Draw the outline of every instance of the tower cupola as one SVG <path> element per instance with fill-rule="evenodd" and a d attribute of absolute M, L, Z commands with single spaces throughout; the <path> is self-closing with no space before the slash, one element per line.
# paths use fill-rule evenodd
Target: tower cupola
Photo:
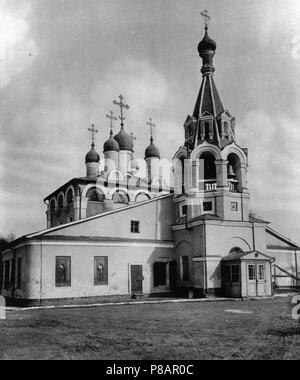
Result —
<path fill-rule="evenodd" d="M 99 130 L 95 129 L 95 125 L 93 125 L 88 129 L 92 134 L 92 139 L 91 150 L 86 154 L 85 159 L 87 177 L 94 177 L 98 176 L 99 173 L 99 169 L 100 157 L 96 150 L 95 149 L 95 134 L 99 132 L 97 131 Z"/>

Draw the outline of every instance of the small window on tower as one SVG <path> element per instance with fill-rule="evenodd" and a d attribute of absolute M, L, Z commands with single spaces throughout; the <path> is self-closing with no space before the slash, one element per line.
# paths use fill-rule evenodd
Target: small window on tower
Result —
<path fill-rule="evenodd" d="M 231 211 L 236 212 L 238 211 L 238 203 L 236 202 L 231 202 Z"/>
<path fill-rule="evenodd" d="M 203 202 L 203 212 L 209 212 L 213 211 L 213 207 L 212 202 Z"/>
<path fill-rule="evenodd" d="M 188 210 L 187 205 L 183 205 L 181 209 L 181 217 L 183 217 L 187 216 L 187 212 Z"/>

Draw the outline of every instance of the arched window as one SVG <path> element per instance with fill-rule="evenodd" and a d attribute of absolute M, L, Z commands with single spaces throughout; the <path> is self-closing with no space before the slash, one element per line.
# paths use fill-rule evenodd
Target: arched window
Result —
<path fill-rule="evenodd" d="M 228 178 L 229 186 L 231 191 L 239 191 L 239 185 L 241 181 L 241 166 L 239 157 L 236 154 L 232 153 L 230 153 L 227 159 L 228 163 L 227 173 L 228 171 Z"/>
<path fill-rule="evenodd" d="M 50 203 L 50 211 L 53 212 L 54 212 L 56 207 L 55 201 L 53 198 Z"/>
<path fill-rule="evenodd" d="M 123 191 L 119 190 L 120 191 L 116 191 L 113 196 L 113 200 L 115 203 L 128 204 L 129 202 L 129 197 L 127 193 Z"/>
<path fill-rule="evenodd" d="M 62 194 L 61 194 L 58 199 L 58 209 L 62 209 L 64 206 L 64 198 Z"/>
<path fill-rule="evenodd" d="M 149 200 L 150 200 L 150 196 L 144 193 L 141 193 L 137 195 L 135 201 L 138 203 L 143 202 Z"/>
<path fill-rule="evenodd" d="M 185 194 L 185 157 L 181 157 L 180 159 L 181 167 L 181 182 L 182 194 Z"/>
<path fill-rule="evenodd" d="M 228 139 L 229 137 L 229 124 L 226 120 L 223 125 L 224 125 L 223 133 L 223 137 L 224 139 Z"/>
<path fill-rule="evenodd" d="M 74 194 L 73 193 L 72 189 L 69 189 L 67 193 L 67 205 L 69 205 L 73 203 Z"/>
<path fill-rule="evenodd" d="M 229 253 L 231 254 L 242 253 L 243 253 L 243 250 L 239 247 L 235 247 L 231 249 Z"/>
<path fill-rule="evenodd" d="M 88 190 L 86 197 L 87 197 L 89 201 L 94 202 L 103 202 L 105 197 L 101 190 L 97 188 L 92 188 Z"/>
<path fill-rule="evenodd" d="M 213 154 L 209 152 L 204 152 L 200 157 L 200 174 L 199 178 L 201 179 L 208 180 L 216 180 L 216 171 L 215 158 Z"/>

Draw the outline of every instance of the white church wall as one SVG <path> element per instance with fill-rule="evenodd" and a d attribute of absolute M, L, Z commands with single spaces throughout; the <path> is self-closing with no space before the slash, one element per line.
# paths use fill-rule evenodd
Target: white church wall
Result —
<path fill-rule="evenodd" d="M 128 208 L 120 209 L 109 214 L 103 214 L 102 216 L 87 220 L 83 220 L 81 223 L 71 224 L 58 230 L 47 233 L 49 235 L 78 236 L 97 236 L 142 239 L 169 240 L 173 240 L 171 226 L 174 222 L 174 211 L 171 196 L 151 201 Z M 140 233 L 131 233 L 131 221 L 140 221 Z"/>

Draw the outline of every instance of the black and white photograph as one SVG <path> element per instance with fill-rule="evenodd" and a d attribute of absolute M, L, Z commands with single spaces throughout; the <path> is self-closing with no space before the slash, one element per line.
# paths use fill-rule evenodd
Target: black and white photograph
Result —
<path fill-rule="evenodd" d="M 201 362 L 209 360 L 268 361 L 300 360 L 300 0 L 0 0 L 0 360 L 100 361 L 99 376 L 136 378 L 162 376 L 201 376 Z"/>

